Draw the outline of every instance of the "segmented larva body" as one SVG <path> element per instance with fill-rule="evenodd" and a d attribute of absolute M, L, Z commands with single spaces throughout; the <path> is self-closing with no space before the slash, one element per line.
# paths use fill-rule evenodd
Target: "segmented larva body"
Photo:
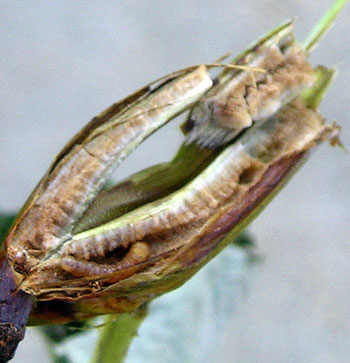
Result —
<path fill-rule="evenodd" d="M 118 263 L 113 265 L 111 264 L 100 264 L 77 259 L 72 257 L 65 257 L 61 259 L 60 264 L 62 269 L 70 273 L 75 277 L 98 276 L 109 275 L 122 270 L 136 265 L 146 261 L 149 256 L 150 252 L 150 248 L 148 243 L 144 242 L 137 242 L 131 245 L 130 249 L 124 258 Z M 123 278 L 127 277 L 127 271 L 123 274 Z"/>

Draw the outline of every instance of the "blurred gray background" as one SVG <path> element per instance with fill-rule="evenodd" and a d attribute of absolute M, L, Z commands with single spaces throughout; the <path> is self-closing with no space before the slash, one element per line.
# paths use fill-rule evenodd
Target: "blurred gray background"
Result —
<path fill-rule="evenodd" d="M 287 18 L 296 17 L 295 33 L 301 41 L 333 1 L 302 0 L 160 1 L 77 1 L 1 1 L 0 6 L 0 210 L 13 211 L 20 207 L 56 154 L 68 139 L 95 115 L 114 102 L 154 79 L 182 67 L 214 60 L 227 52 L 238 53 L 258 37 Z M 255 271 L 254 280 L 246 298 L 230 324 L 230 329 L 222 333 L 219 362 L 348 362 L 350 355 L 350 247 L 349 242 L 350 182 L 350 156 L 339 149 L 323 145 L 250 228 L 256 238 L 259 253 L 264 256 L 264 261 Z M 322 111 L 329 121 L 336 119 L 343 125 L 342 140 L 350 148 L 349 90 L 350 76 L 350 8 L 349 4 L 335 25 L 311 57 L 314 64 L 337 65 L 339 74 L 322 105 Z M 180 143 L 181 135 L 177 128 L 178 122 L 173 122 L 150 139 L 127 160 L 118 173 L 118 179 L 147 165 L 170 159 Z M 50 362 L 41 340 L 34 330 L 29 330 L 21 347 L 14 362 Z"/>

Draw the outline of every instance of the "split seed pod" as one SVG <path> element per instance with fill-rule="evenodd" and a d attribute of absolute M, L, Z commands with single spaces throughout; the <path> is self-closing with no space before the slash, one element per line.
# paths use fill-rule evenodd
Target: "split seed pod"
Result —
<path fill-rule="evenodd" d="M 103 314 L 133 311 L 146 302 L 181 285 L 231 241 L 252 219 L 280 188 L 309 152 L 310 148 L 329 137 L 336 138 L 339 127 L 326 125 L 316 109 L 319 103 L 314 100 L 325 90 L 334 73 L 321 67 L 315 73 L 307 60 L 305 52 L 294 42 L 290 22 L 264 38 L 240 57 L 240 63 L 264 68 L 267 72 L 258 76 L 248 71 L 225 70 L 214 85 L 204 65 L 182 73 L 152 89 L 146 87 L 111 107 L 94 119 L 65 147 L 25 204 L 6 240 L 2 265 L 12 289 L 26 301 L 36 301 L 30 311 L 30 322 L 40 324 L 84 319 Z M 173 161 L 147 169 L 127 179 L 110 190 L 102 191 L 103 187 L 115 167 L 148 136 L 178 114 L 197 103 L 185 127 L 189 136 Z M 306 98 L 300 93 L 306 87 L 308 92 Z M 202 146 L 210 144 L 211 150 Z"/>

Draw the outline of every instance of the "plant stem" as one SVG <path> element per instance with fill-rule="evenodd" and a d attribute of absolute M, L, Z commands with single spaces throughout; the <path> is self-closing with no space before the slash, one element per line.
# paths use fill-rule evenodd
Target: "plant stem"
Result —
<path fill-rule="evenodd" d="M 26 323 L 33 304 L 32 297 L 22 291 L 16 291 L 16 285 L 13 276 L 13 272 L 10 263 L 6 257 L 0 260 L 0 363 L 6 362 L 12 358 L 19 342 L 24 338 Z"/>
<path fill-rule="evenodd" d="M 137 334 L 138 328 L 147 315 L 148 311 L 146 304 L 135 312 L 122 314 L 115 320 L 115 316 L 112 315 L 108 317 L 106 321 L 107 325 L 103 327 L 91 362 L 96 363 L 102 362 L 107 363 L 122 363 L 126 356 L 129 347 L 133 339 Z"/>
<path fill-rule="evenodd" d="M 320 40 L 325 34 L 333 24 L 336 18 L 348 1 L 349 0 L 336 0 L 332 7 L 330 8 L 316 26 L 314 27 L 304 43 L 304 49 L 309 53 L 311 52 Z"/>

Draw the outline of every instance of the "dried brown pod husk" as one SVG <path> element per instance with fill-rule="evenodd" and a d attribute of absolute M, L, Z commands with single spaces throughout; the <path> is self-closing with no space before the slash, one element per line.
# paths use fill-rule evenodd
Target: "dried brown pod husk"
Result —
<path fill-rule="evenodd" d="M 2 266 L 7 285 L 6 305 L 20 297 L 27 309 L 21 320 L 10 327 L 22 332 L 29 312 L 31 324 L 41 324 L 85 319 L 104 314 L 133 311 L 146 302 L 181 285 L 231 241 L 262 209 L 301 164 L 313 146 L 324 140 L 337 137 L 339 130 L 337 125 L 326 125 L 323 118 L 317 111 L 316 95 L 323 94 L 334 72 L 322 71 L 319 76 L 327 82 L 319 85 L 314 79 L 315 74 L 305 57 L 290 39 L 289 24 L 281 27 L 240 57 L 246 59 L 263 49 L 264 62 L 256 65 L 268 66 L 270 56 L 272 68 L 270 87 L 275 83 L 282 84 L 283 92 L 274 93 L 275 98 L 257 87 L 254 92 L 241 71 L 232 73 L 244 85 L 244 94 L 249 89 L 255 99 L 247 103 L 250 114 L 256 112 L 271 100 L 274 105 L 268 113 L 248 124 L 231 122 L 232 111 L 228 118 L 209 120 L 205 133 L 213 127 L 215 148 L 205 149 L 200 141 L 195 145 L 183 144 L 176 162 L 143 171 L 116 186 L 112 191 L 101 191 L 113 169 L 139 144 L 167 121 L 193 105 L 212 87 L 212 81 L 205 66 L 200 66 L 171 77 L 154 89 L 144 88 L 108 109 L 97 117 L 64 148 L 25 204 L 6 240 L 2 256 Z M 290 75 L 285 72 L 285 59 L 275 67 L 275 47 L 268 42 L 287 30 L 287 35 L 283 42 L 288 57 L 287 45 L 293 44 L 292 56 L 302 57 L 302 75 L 296 85 L 282 79 Z M 214 88 L 209 91 L 227 98 L 227 89 L 219 87 L 232 80 L 232 74 L 225 71 L 218 79 Z M 218 138 L 217 127 L 233 128 L 234 139 Z M 119 199 L 119 204 L 109 209 L 104 204 L 109 197 Z M 308 98 L 303 98 L 300 91 L 310 85 Z M 175 171 L 170 179 L 160 179 L 170 171 Z M 289 86 L 292 90 L 286 99 L 285 94 Z M 206 103 L 208 94 L 199 102 Z M 275 71 L 280 65 L 284 72 Z M 247 129 L 242 135 L 242 125 Z"/>

